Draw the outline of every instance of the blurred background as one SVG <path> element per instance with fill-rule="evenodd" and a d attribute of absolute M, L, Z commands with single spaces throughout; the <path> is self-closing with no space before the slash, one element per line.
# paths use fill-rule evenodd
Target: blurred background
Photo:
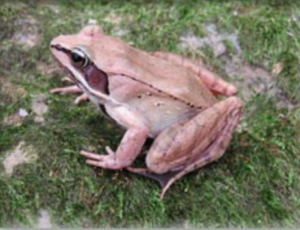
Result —
<path fill-rule="evenodd" d="M 177 1 L 1 1 L 0 8 L 0 227 L 18 227 L 25 226 L 48 227 L 228 227 L 288 227 L 300 225 L 300 190 L 299 177 L 300 161 L 299 144 L 300 90 L 299 86 L 300 6 L 299 1 Z M 158 200 L 160 189 L 156 182 L 122 171 L 97 170 L 85 165 L 85 161 L 78 153 L 83 149 L 104 154 L 104 145 L 116 148 L 124 132 L 101 114 L 89 103 L 74 104 L 75 95 L 53 95 L 49 93 L 50 88 L 66 86 L 61 80 L 64 75 L 52 58 L 48 46 L 51 39 L 61 34 L 75 34 L 91 20 L 95 20 L 106 34 L 117 37 L 134 47 L 148 51 L 162 50 L 202 60 L 208 68 L 238 87 L 240 97 L 244 101 L 245 111 L 229 148 L 220 160 L 190 174 L 174 184 L 167 193 L 163 201 Z M 138 159 L 137 164 L 143 165 L 143 159 Z"/>

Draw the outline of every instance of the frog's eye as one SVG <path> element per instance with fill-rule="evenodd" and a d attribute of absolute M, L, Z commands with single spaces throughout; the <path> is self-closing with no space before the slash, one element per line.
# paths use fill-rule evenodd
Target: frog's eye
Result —
<path fill-rule="evenodd" d="M 87 55 L 82 49 L 78 48 L 74 48 L 71 52 L 71 60 L 74 66 L 80 68 L 85 68 L 89 63 L 89 57 Z"/>

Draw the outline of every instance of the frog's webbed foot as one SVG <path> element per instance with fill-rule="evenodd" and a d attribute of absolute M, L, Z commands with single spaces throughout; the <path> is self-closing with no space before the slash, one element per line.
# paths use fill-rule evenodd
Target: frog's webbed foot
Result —
<path fill-rule="evenodd" d="M 74 101 L 75 104 L 79 104 L 82 101 L 86 101 L 88 100 L 88 96 L 84 93 L 83 92 L 78 86 L 74 85 L 65 87 L 58 88 L 54 88 L 50 90 L 50 93 L 54 94 L 55 93 L 65 94 L 74 93 L 81 93 L 81 95 L 77 97 Z M 63 79 L 63 81 L 70 81 L 65 78 Z"/>
<path fill-rule="evenodd" d="M 127 167 L 126 169 L 131 172 L 157 181 L 160 185 L 163 191 L 164 188 L 173 177 L 178 174 L 181 170 L 170 171 L 163 174 L 157 174 L 152 172 L 146 168 L 139 168 Z"/>

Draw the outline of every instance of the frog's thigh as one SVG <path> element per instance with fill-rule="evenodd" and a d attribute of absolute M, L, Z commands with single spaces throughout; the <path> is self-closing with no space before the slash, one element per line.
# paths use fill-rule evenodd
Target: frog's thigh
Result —
<path fill-rule="evenodd" d="M 160 174 L 174 170 L 181 170 L 180 177 L 187 173 L 205 165 L 221 157 L 229 144 L 242 112 L 242 105 L 241 100 L 235 97 L 231 97 L 221 101 L 203 111 L 191 120 L 183 124 L 177 124 L 162 132 L 156 139 L 147 155 L 146 161 L 148 169 L 153 172 Z M 196 163 L 202 161 L 201 165 Z"/>

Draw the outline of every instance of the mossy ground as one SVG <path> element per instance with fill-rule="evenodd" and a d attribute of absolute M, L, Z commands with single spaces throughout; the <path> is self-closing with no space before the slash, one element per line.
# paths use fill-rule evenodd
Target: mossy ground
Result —
<path fill-rule="evenodd" d="M 253 227 L 282 226 L 287 227 L 300 225 L 300 195 L 299 110 L 297 106 L 300 102 L 299 83 L 300 4 L 296 1 L 273 1 L 68 1 L 46 2 L 28 1 L 0 2 L 0 81 L 12 83 L 12 91 L 1 87 L 0 96 L 0 162 L 21 140 L 35 148 L 39 157 L 35 162 L 18 166 L 11 177 L 6 175 L 4 168 L 0 163 L 0 227 L 34 225 L 41 209 L 49 211 L 53 226 L 83 226 L 88 227 L 111 226 L 118 227 L 141 226 L 156 227 L 189 225 L 194 226 L 242 226 Z M 241 60 L 247 64 L 264 68 L 271 73 L 274 64 L 279 63 L 282 69 L 274 79 L 276 86 L 282 90 L 286 99 L 295 106 L 291 109 L 277 107 L 277 99 L 265 97 L 264 92 L 253 97 L 245 103 L 244 118 L 224 156 L 219 161 L 190 174 L 173 185 L 163 201 L 159 200 L 160 187 L 154 182 L 123 171 L 96 170 L 85 165 L 85 161 L 78 153 L 82 149 L 104 152 L 100 139 L 115 150 L 124 132 L 100 115 L 89 102 L 75 107 L 73 95 L 60 96 L 48 94 L 51 88 L 64 85 L 59 81 L 63 75 L 59 72 L 47 73 L 53 61 L 48 48 L 49 40 L 60 34 L 76 33 L 91 19 L 96 19 L 106 33 L 120 37 L 135 47 L 149 51 L 164 50 L 192 57 L 200 56 L 196 52 L 178 49 L 179 37 L 190 32 L 199 37 L 205 37 L 204 24 L 214 23 L 219 31 L 237 33 L 242 52 Z M 11 40 L 20 28 L 15 22 L 29 16 L 35 19 L 38 42 L 36 46 L 26 49 Z M 41 93 L 47 95 L 48 112 L 44 115 L 45 123 L 35 123 L 31 105 L 33 97 Z M 17 112 L 21 107 L 30 113 L 19 126 L 4 123 L 5 118 Z M 210 50 L 204 49 L 205 56 L 201 59 L 221 75 L 219 59 L 212 56 Z M 235 55 L 229 44 L 227 48 L 228 55 Z M 24 96 L 17 94 L 17 88 L 26 91 Z M 38 68 L 41 64 L 46 66 L 46 72 Z M 230 76 L 223 76 L 231 82 Z"/>

